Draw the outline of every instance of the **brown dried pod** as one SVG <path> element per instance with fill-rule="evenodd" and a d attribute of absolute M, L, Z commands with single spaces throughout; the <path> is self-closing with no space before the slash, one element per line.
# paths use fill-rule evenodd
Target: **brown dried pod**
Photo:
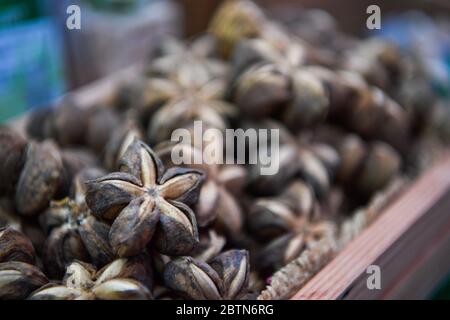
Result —
<path fill-rule="evenodd" d="M 276 65 L 268 64 L 263 64 L 254 66 L 240 76 L 236 83 L 236 88 L 233 94 L 235 103 L 243 113 L 249 116 L 260 118 L 271 115 L 286 104 L 291 98 L 289 80 L 283 72 Z"/>
<path fill-rule="evenodd" d="M 227 57 L 232 53 L 235 46 L 242 38 L 246 38 L 256 36 L 260 33 L 262 25 L 265 23 L 265 18 L 263 13 L 260 8 L 250 1 L 227 1 L 222 4 L 217 11 L 211 21 L 209 27 L 209 31 L 218 39 L 218 49 L 223 57 Z"/>
<path fill-rule="evenodd" d="M 216 271 L 210 266 L 202 261 L 196 260 L 190 257 L 180 257 L 173 260 L 166 265 L 164 272 L 164 279 L 165 285 L 176 293 L 187 299 L 200 300 L 218 300 L 222 299 L 223 283 Z"/>
<path fill-rule="evenodd" d="M 198 202 L 195 209 L 195 213 L 197 222 L 200 227 L 204 227 L 215 221 L 215 227 L 229 234 L 238 232 L 242 229 L 243 223 L 242 212 L 240 206 L 234 196 L 241 193 L 245 183 L 247 172 L 242 166 L 236 165 L 220 165 L 212 159 L 209 161 L 204 159 L 201 163 L 197 163 L 195 159 L 203 159 L 202 150 L 205 146 L 198 147 L 185 143 L 161 143 L 156 148 L 158 154 L 166 166 L 171 167 L 175 166 L 172 160 L 173 155 L 181 156 L 184 162 L 181 165 L 202 170 L 205 172 L 206 179 L 201 188 Z"/>
<path fill-rule="evenodd" d="M 281 268 L 298 257 L 299 257 L 302 251 L 320 241 L 323 239 L 334 239 L 336 236 L 336 227 L 334 223 L 323 221 L 315 223 L 311 223 L 305 220 L 303 225 L 300 224 L 298 229 L 290 233 L 281 236 L 268 243 L 261 251 L 258 256 L 258 267 L 260 267 L 263 272 L 272 272 Z"/>
<path fill-rule="evenodd" d="M 213 230 L 209 229 L 208 232 L 201 233 L 199 237 L 199 243 L 191 254 L 195 259 L 203 261 L 208 263 L 209 261 L 220 253 L 224 247 L 226 242 L 225 238 L 218 234 Z"/>
<path fill-rule="evenodd" d="M 37 108 L 32 110 L 27 118 L 26 129 L 27 134 L 31 137 L 38 140 L 43 140 L 47 138 L 52 137 L 53 131 L 52 125 L 51 123 L 54 110 L 54 107 L 47 107 Z"/>
<path fill-rule="evenodd" d="M 224 291 L 222 295 L 225 300 L 232 300 L 239 299 L 245 295 L 248 291 L 250 274 L 249 255 L 246 250 L 229 250 L 215 257 L 210 264 L 213 269 L 218 273 L 222 280 Z"/>
<path fill-rule="evenodd" d="M 129 278 L 119 278 L 127 273 L 122 271 L 127 262 L 110 265 L 110 268 L 107 267 L 102 271 L 108 273 L 104 276 L 100 273 L 96 282 L 95 277 L 96 272 L 94 267 L 88 264 L 77 261 L 73 261 L 68 267 L 61 285 L 45 286 L 33 292 L 29 299 L 34 300 L 90 300 L 94 299 L 103 300 L 139 300 L 143 299 L 146 300 L 151 299 L 151 295 L 148 289 L 140 282 Z M 118 266 L 120 270 L 116 270 Z"/>
<path fill-rule="evenodd" d="M 107 281 L 111 279 L 118 278 L 122 278 L 133 279 L 144 285 L 150 290 L 154 289 L 153 288 L 153 271 L 151 267 L 151 260 L 149 256 L 145 254 L 127 258 L 120 258 L 113 261 L 107 265 L 97 272 L 95 284 L 98 285 Z"/>
<path fill-rule="evenodd" d="M 48 280 L 44 274 L 35 266 L 22 262 L 6 262 L 4 263 L 0 263 L 0 300 L 10 299 L 13 300 L 24 299 L 34 290 L 42 286 L 48 282 Z"/>
<path fill-rule="evenodd" d="M 360 43 L 349 51 L 344 62 L 344 68 L 359 73 L 370 83 L 385 90 L 390 90 L 395 89 L 404 72 L 404 59 L 397 48 L 393 43 L 377 38 L 371 38 Z"/>
<path fill-rule="evenodd" d="M 115 130 L 120 126 L 120 119 L 118 115 L 111 109 L 104 107 L 97 107 L 89 109 L 88 117 L 88 122 L 87 129 L 85 133 L 86 144 L 96 152 L 100 155 L 103 151 L 105 146 Z"/>
<path fill-rule="evenodd" d="M 87 150 L 81 149 L 63 149 L 61 152 L 62 163 L 63 165 L 63 173 L 61 185 L 60 189 L 58 193 L 57 198 L 62 198 L 68 196 L 73 180 L 78 172 L 85 168 L 90 167 L 95 167 L 98 163 L 98 159 L 92 153 Z"/>
<path fill-rule="evenodd" d="M 88 215 L 82 219 L 78 223 L 78 230 L 81 239 L 86 249 L 89 254 L 91 262 L 97 266 L 102 266 L 113 260 L 115 256 L 113 251 L 109 243 L 109 236 L 110 226 L 104 222 L 100 221 L 94 217 Z"/>
<path fill-rule="evenodd" d="M 198 241 L 198 235 L 195 217 L 192 211 L 186 204 L 191 205 L 196 202 L 203 178 L 203 174 L 199 170 L 179 168 L 171 168 L 165 171 L 161 161 L 147 145 L 140 141 L 135 141 L 128 148 L 120 162 L 121 172 L 113 173 L 88 183 L 87 203 L 93 213 L 98 217 L 114 220 L 109 234 L 111 246 L 119 256 L 128 256 L 137 254 L 142 252 L 150 241 L 156 231 L 154 244 L 161 253 L 178 255 L 189 252 Z"/>
<path fill-rule="evenodd" d="M 15 184 L 16 184 L 20 173 L 24 165 L 27 147 L 27 141 L 13 130 L 7 127 L 1 126 L 0 129 L 0 143 L 1 147 L 0 152 L 0 194 L 13 192 Z"/>
<path fill-rule="evenodd" d="M 315 210 L 316 202 L 315 196 L 311 186 L 300 180 L 294 180 L 278 197 L 270 198 L 263 198 L 257 199 L 254 203 L 250 205 L 250 209 L 247 218 L 249 228 L 253 235 L 261 239 L 272 239 L 280 236 L 286 233 L 296 229 L 304 223 L 299 217 L 310 218 Z"/>
<path fill-rule="evenodd" d="M 82 108 L 70 101 L 67 101 L 54 108 L 50 119 L 52 131 L 52 137 L 57 141 L 59 145 L 63 146 L 80 145 L 84 143 L 85 135 L 87 127 L 87 112 Z"/>
<path fill-rule="evenodd" d="M 236 115 L 237 111 L 233 105 L 223 100 L 226 87 L 226 82 L 222 79 L 215 79 L 204 83 L 196 84 L 191 82 L 190 78 L 196 78 L 191 76 L 178 86 L 181 86 L 181 93 L 175 96 L 157 110 L 150 120 L 148 125 L 147 136 L 150 141 L 155 144 L 170 139 L 173 131 L 181 127 L 189 126 L 193 121 L 197 120 L 202 121 L 204 126 L 220 129 L 226 129 L 228 125 L 228 120 Z"/>
<path fill-rule="evenodd" d="M 159 55 L 152 60 L 146 73 L 149 75 L 154 76 L 169 78 L 175 75 L 187 66 L 195 70 L 199 78 L 211 79 L 224 76 L 227 70 L 227 66 L 223 61 L 214 58 L 212 54 L 215 50 L 215 38 L 208 34 L 206 34 L 192 40 L 187 44 L 173 38 L 167 38 L 163 40 L 159 50 Z"/>
<path fill-rule="evenodd" d="M 62 177 L 62 163 L 60 153 L 56 146 L 50 142 L 45 142 L 41 144 L 35 143 L 30 144 L 27 151 L 26 161 L 19 178 L 16 189 L 15 198 L 15 204 L 18 211 L 21 215 L 28 216 L 35 215 L 48 206 L 49 202 L 56 193 L 60 185 Z"/>
<path fill-rule="evenodd" d="M 22 233 L 11 228 L 0 228 L 0 263 L 11 261 L 17 261 L 26 263 L 30 264 L 34 264 L 35 260 L 35 251 L 33 246 L 30 240 Z"/>
<path fill-rule="evenodd" d="M 86 261 L 90 261 L 90 256 L 75 226 L 69 224 L 65 224 L 53 230 L 50 234 L 46 241 L 42 257 L 47 274 L 54 279 L 59 279 L 63 276 L 67 266 L 74 260 Z"/>
<path fill-rule="evenodd" d="M 400 172 L 402 162 L 400 157 L 396 151 L 387 144 L 379 142 L 374 144 L 370 149 L 362 168 L 358 175 L 358 178 L 356 184 L 358 191 L 365 195 L 371 195 L 375 192 L 385 187 L 396 175 L 397 177 Z"/>
<path fill-rule="evenodd" d="M 119 128 L 118 130 L 114 131 L 107 144 L 105 148 L 104 153 L 103 160 L 105 167 L 111 170 L 117 170 L 119 161 L 124 154 L 128 147 L 134 140 L 141 139 L 142 135 L 139 129 L 133 124 L 127 123 Z"/>
<path fill-rule="evenodd" d="M 96 286 L 92 290 L 93 294 L 97 300 L 149 300 L 153 298 L 150 292 L 147 288 L 137 281 L 129 279 L 113 279 Z"/>
<path fill-rule="evenodd" d="M 282 116 L 284 123 L 293 130 L 298 130 L 316 125 L 325 120 L 329 110 L 330 104 L 326 89 L 323 83 L 313 72 L 309 72 L 308 69 L 303 69 L 299 69 L 294 71 L 291 76 L 291 85 L 292 95 L 286 108 Z"/>

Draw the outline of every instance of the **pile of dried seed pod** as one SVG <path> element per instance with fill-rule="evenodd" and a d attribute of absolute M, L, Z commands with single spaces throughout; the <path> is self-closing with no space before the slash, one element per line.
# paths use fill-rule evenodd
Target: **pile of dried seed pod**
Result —
<path fill-rule="evenodd" d="M 29 116 L 26 133 L 19 133 L 8 127 L 0 127 L 0 299 L 287 299 L 380 213 L 384 207 L 398 195 L 409 180 L 413 179 L 437 158 L 449 136 L 443 119 L 450 119 L 449 113 L 429 86 L 426 77 L 409 54 L 379 39 L 360 40 L 342 33 L 333 19 L 321 11 L 303 11 L 296 23 L 281 25 L 271 20 L 250 1 L 227 1 L 217 12 L 206 34 L 188 43 L 167 39 L 136 79 L 118 88 L 115 102 L 106 106 L 80 107 L 70 97 L 57 106 L 40 110 Z M 278 129 L 280 134 L 279 169 L 275 175 L 260 175 L 260 164 L 210 164 L 176 165 L 171 158 L 173 152 L 195 157 L 202 152 L 205 142 L 177 143 L 169 140 L 173 131 L 179 127 L 195 132 L 194 121 L 202 121 L 203 129 Z"/>

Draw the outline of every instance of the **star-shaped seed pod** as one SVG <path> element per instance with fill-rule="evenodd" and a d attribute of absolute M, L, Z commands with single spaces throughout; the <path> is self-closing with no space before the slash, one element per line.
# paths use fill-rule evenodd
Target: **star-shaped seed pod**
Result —
<path fill-rule="evenodd" d="M 175 94 L 154 113 L 149 121 L 147 135 L 150 141 L 157 143 L 170 139 L 172 132 L 178 128 L 190 125 L 193 121 L 198 120 L 202 121 L 204 125 L 223 130 L 228 127 L 228 120 L 236 115 L 237 111 L 233 105 L 223 100 L 224 95 L 226 88 L 226 84 L 224 80 L 219 78 L 204 82 L 196 83 L 190 78 L 195 79 L 195 75 L 190 75 L 186 72 L 188 75 L 181 75 L 179 80 L 172 84 L 177 89 Z"/>
<path fill-rule="evenodd" d="M 276 270 L 278 270 L 299 256 L 305 249 L 309 248 L 316 243 L 324 239 L 336 239 L 337 228 L 335 223 L 325 220 L 317 222 L 310 222 L 303 218 L 300 218 L 299 222 L 294 230 L 275 239 L 270 242 L 259 252 L 257 260 L 258 262 L 258 268 L 264 273 L 271 274 Z"/>
<path fill-rule="evenodd" d="M 215 258 L 208 264 L 190 257 L 180 257 L 169 262 L 166 266 L 164 272 L 164 281 L 166 286 L 174 291 L 182 297 L 195 300 L 220 300 L 224 299 L 228 300 L 239 299 L 247 293 L 250 274 L 249 267 L 249 258 L 247 250 L 231 250 L 221 254 Z"/>
<path fill-rule="evenodd" d="M 100 218 L 113 220 L 109 236 L 111 245 L 116 253 L 121 257 L 135 255 L 143 252 L 150 240 L 159 252 L 170 255 L 180 255 L 189 253 L 198 242 L 198 234 L 195 216 L 189 207 L 196 203 L 203 179 L 203 173 L 194 169 L 180 168 L 176 167 L 165 170 L 161 161 L 155 154 L 151 148 L 141 141 L 136 140 L 129 147 L 120 161 L 120 171 L 89 182 L 86 200 L 93 214 Z"/>
<path fill-rule="evenodd" d="M 223 230 L 228 234 L 233 234 L 241 231 L 243 224 L 243 218 L 242 211 L 238 202 L 234 196 L 244 189 L 247 172 L 242 166 L 236 165 L 221 165 L 213 161 L 202 161 L 202 163 L 195 163 L 193 159 L 199 159 L 203 157 L 202 153 L 199 147 L 185 143 L 162 143 L 154 148 L 166 166 L 173 167 L 172 155 L 176 154 L 181 156 L 185 159 L 189 159 L 189 163 L 181 165 L 199 169 L 205 172 L 205 181 L 202 186 L 195 212 L 198 225 L 204 227 L 214 222 L 216 227 Z"/>
<path fill-rule="evenodd" d="M 215 39 L 209 35 L 206 34 L 186 43 L 173 38 L 166 38 L 161 44 L 158 51 L 159 55 L 153 59 L 147 71 L 147 75 L 169 78 L 184 68 L 188 68 L 194 72 L 198 80 L 202 79 L 207 80 L 219 77 L 225 77 L 227 70 L 227 64 L 220 60 L 213 57 L 215 50 Z"/>
<path fill-rule="evenodd" d="M 33 292 L 28 299 L 33 300 L 141 300 L 148 300 L 152 298 L 150 291 L 152 286 L 152 277 L 151 270 L 145 265 L 150 265 L 144 256 L 138 256 L 131 258 L 124 258 L 115 260 L 97 272 L 93 266 L 79 261 L 74 261 L 68 266 L 63 280 L 61 284 L 53 283 L 44 286 Z"/>
<path fill-rule="evenodd" d="M 49 234 L 44 246 L 42 255 L 44 264 L 49 276 L 57 279 L 63 276 L 67 266 L 74 260 L 78 260 L 87 262 L 91 262 L 97 266 L 103 266 L 114 259 L 114 254 L 110 246 L 108 237 L 110 226 L 106 223 L 92 216 L 85 202 L 85 186 L 84 182 L 93 178 L 98 177 L 103 174 L 103 171 L 95 168 L 89 168 L 79 172 L 73 181 L 72 192 L 72 197 L 57 201 L 52 201 L 48 210 L 46 210 L 40 218 L 41 225 Z"/>

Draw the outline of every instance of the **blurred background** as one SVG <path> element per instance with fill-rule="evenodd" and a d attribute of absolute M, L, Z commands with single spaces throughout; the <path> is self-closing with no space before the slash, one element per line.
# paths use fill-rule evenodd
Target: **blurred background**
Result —
<path fill-rule="evenodd" d="M 0 121 L 3 122 L 30 109 L 45 105 L 65 93 L 127 66 L 148 58 L 161 37 L 168 34 L 185 37 L 192 37 L 204 31 L 213 13 L 222 1 L 217 0 L 0 0 Z M 430 60 L 430 70 L 434 70 L 444 93 L 448 88 L 450 56 L 449 23 L 450 2 L 445 0 L 384 1 L 358 0 L 335 1 L 329 0 L 256 0 L 274 18 L 291 24 L 305 8 L 320 8 L 334 16 L 341 29 L 355 35 L 363 35 L 368 31 L 365 27 L 367 5 L 374 4 L 380 6 L 382 14 L 382 28 L 378 33 L 395 41 L 404 46 L 417 46 Z M 66 29 L 67 7 L 76 3 L 81 9 L 81 30 L 70 30 Z"/>
<path fill-rule="evenodd" d="M 7 122 L 29 110 L 47 105 L 62 95 L 98 79 L 106 77 L 119 70 L 150 58 L 161 39 L 168 35 L 186 38 L 194 37 L 207 29 L 208 23 L 216 8 L 221 4 L 222 0 L 0 0 L 0 123 Z M 425 61 L 434 89 L 445 99 L 450 100 L 450 0 L 416 0 L 400 1 L 378 0 L 254 0 L 264 8 L 269 16 L 294 26 L 305 9 L 321 9 L 315 12 L 325 23 L 332 15 L 341 30 L 355 36 L 366 36 L 369 31 L 366 27 L 366 7 L 376 3 L 381 9 L 382 28 L 371 32 L 394 41 L 401 47 L 413 49 Z M 81 30 L 68 30 L 66 26 L 67 6 L 77 4 L 81 9 Z M 448 280 L 437 290 L 432 298 L 450 298 L 450 285 Z M 300 34 L 302 23 L 298 24 Z"/>

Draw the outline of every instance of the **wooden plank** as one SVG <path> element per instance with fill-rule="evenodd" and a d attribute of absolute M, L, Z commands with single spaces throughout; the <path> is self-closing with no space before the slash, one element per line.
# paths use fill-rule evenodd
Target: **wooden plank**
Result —
<path fill-rule="evenodd" d="M 441 162 L 428 171 L 417 181 L 396 201 L 370 226 L 358 236 L 322 270 L 305 285 L 292 299 L 338 299 L 349 295 L 357 282 L 365 273 L 368 266 L 378 261 L 410 228 L 416 224 L 421 217 L 427 217 L 434 205 L 447 194 L 450 189 L 450 155 L 447 155 Z M 438 216 L 448 215 L 448 211 L 438 210 Z"/>

